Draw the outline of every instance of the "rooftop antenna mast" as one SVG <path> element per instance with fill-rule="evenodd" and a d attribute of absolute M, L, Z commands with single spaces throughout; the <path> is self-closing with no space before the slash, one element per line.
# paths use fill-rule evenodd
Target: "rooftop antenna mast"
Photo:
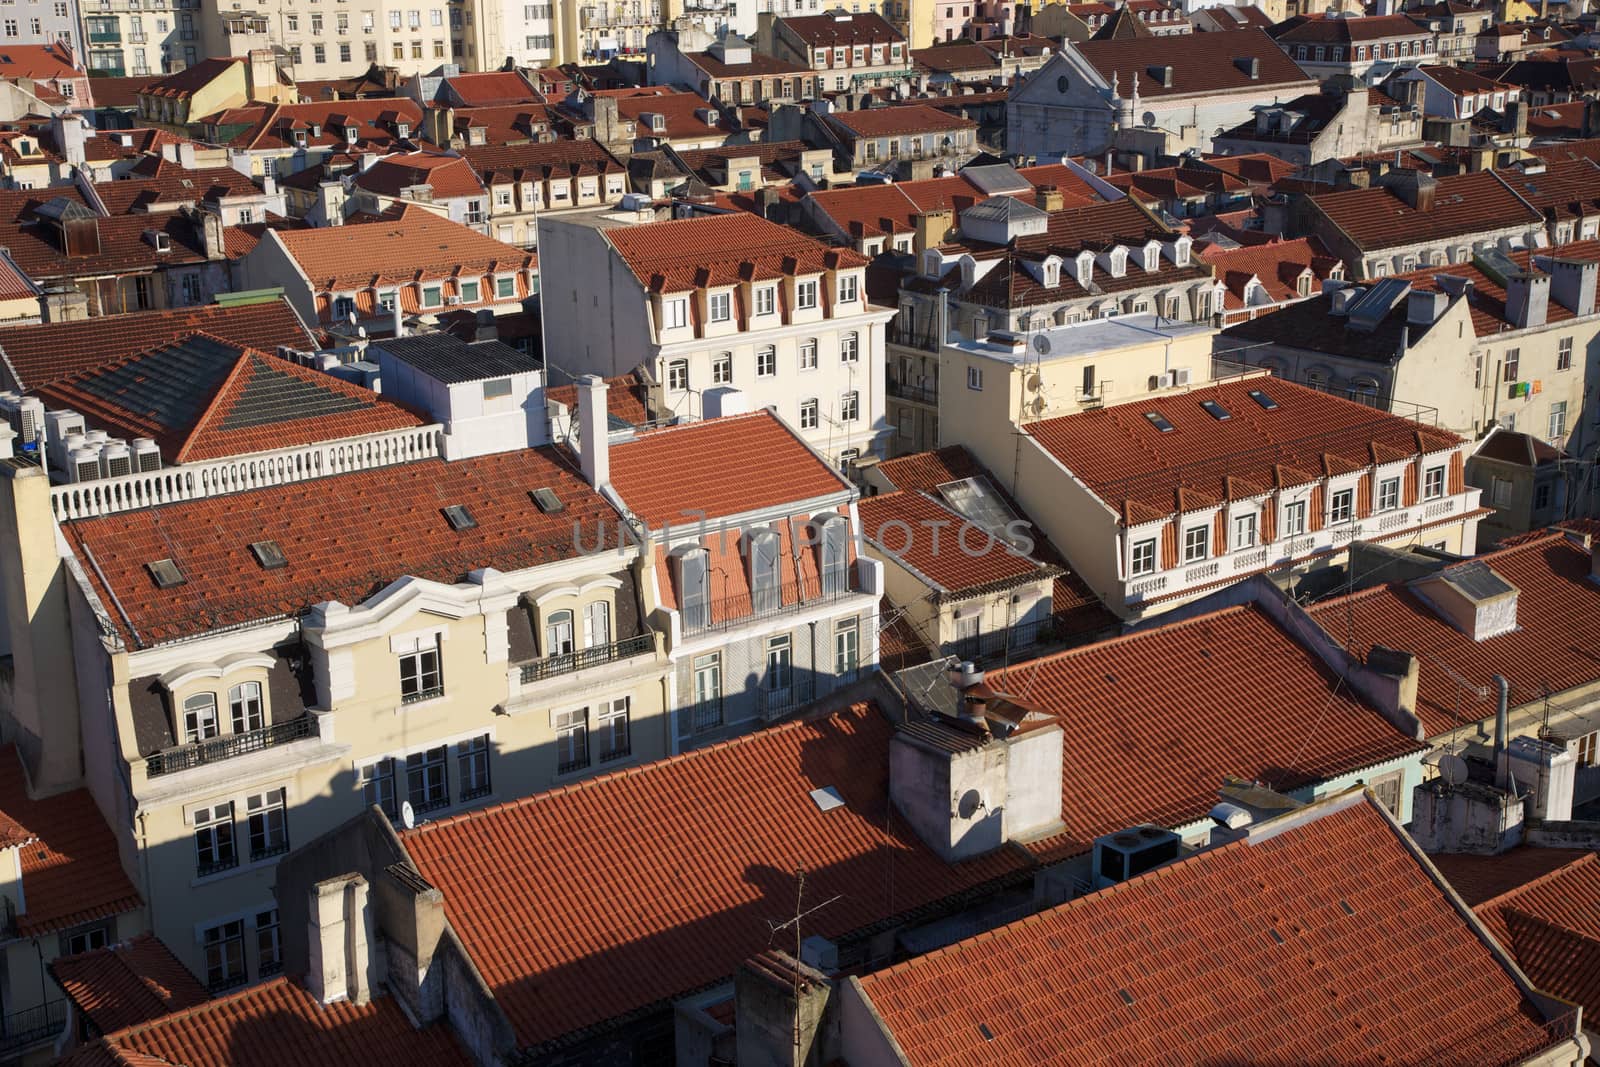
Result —
<path fill-rule="evenodd" d="M 791 970 L 792 986 L 795 1008 L 793 1015 L 792 1040 L 795 1064 L 799 1064 L 801 1039 L 799 1002 L 801 978 L 799 966 L 802 960 L 802 920 L 842 898 L 838 894 L 808 909 L 804 908 L 804 897 L 806 873 L 802 866 L 795 869 L 796 887 L 795 915 L 783 923 L 775 923 L 769 920 L 769 944 L 784 930 L 792 927 L 794 931 L 795 945 L 794 957 L 795 965 Z"/>

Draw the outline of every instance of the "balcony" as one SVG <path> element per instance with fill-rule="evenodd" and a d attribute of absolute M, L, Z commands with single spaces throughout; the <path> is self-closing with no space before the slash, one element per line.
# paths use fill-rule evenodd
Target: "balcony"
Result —
<path fill-rule="evenodd" d="M 788 684 L 780 687 L 770 688 L 763 684 L 758 693 L 762 719 L 769 722 L 796 711 L 810 703 L 815 696 L 815 677 L 808 674 L 801 677 L 794 677 L 792 672 Z"/>
<path fill-rule="evenodd" d="M 1032 655 L 1039 644 L 1050 639 L 1054 633 L 1054 617 L 1002 627 L 947 641 L 941 651 L 944 655 L 975 663 L 983 663 L 1001 660 L 1011 660 L 1023 655 Z"/>
<path fill-rule="evenodd" d="M 120 44 L 122 40 L 120 28 L 90 30 L 87 35 L 88 40 L 90 44 Z M 95 67 L 96 72 L 104 68 Z"/>
<path fill-rule="evenodd" d="M 926 325 L 920 329 L 904 327 L 898 324 L 898 317 L 889 323 L 886 332 L 886 339 L 888 343 L 935 353 L 939 350 L 936 337 L 937 329 Z"/>
<path fill-rule="evenodd" d="M 904 400 L 936 407 L 938 403 L 938 395 L 937 386 L 912 385 L 900 382 L 892 378 L 886 378 L 886 391 L 889 396 Z"/>
<path fill-rule="evenodd" d="M 305 714 L 300 717 L 247 732 L 209 739 L 195 743 L 163 750 L 146 758 L 147 775 L 152 778 L 226 760 L 238 756 L 318 736 L 316 716 Z"/>
<path fill-rule="evenodd" d="M 646 633 L 605 645 L 548 657 L 520 665 L 521 683 L 525 685 L 544 679 L 623 660 L 646 654 L 654 650 L 653 634 Z"/>
<path fill-rule="evenodd" d="M 68 1013 L 68 1003 L 65 999 L 46 1002 L 42 1005 L 0 1016 L 0 1058 L 8 1058 L 30 1047 L 53 1039 L 64 1031 Z"/>
<path fill-rule="evenodd" d="M 704 604 L 686 604 L 680 608 L 685 635 L 725 631 L 755 621 L 843 600 L 860 592 L 858 581 L 841 576 L 835 588 L 821 582 L 788 583 L 777 589 L 768 589 L 710 601 Z"/>

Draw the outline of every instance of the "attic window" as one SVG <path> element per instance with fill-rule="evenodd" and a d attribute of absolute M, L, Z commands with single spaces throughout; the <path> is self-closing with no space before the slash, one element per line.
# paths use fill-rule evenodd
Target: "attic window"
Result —
<path fill-rule="evenodd" d="M 280 547 L 275 540 L 265 540 L 251 543 L 249 547 L 257 562 L 263 569 L 270 570 L 280 569 L 287 566 L 287 560 Z"/>
<path fill-rule="evenodd" d="M 978 1031 L 985 1041 L 992 1041 L 996 1038 L 990 1027 L 985 1023 L 978 1023 Z"/>
<path fill-rule="evenodd" d="M 1144 417 L 1149 421 L 1152 426 L 1162 433 L 1168 433 L 1173 431 L 1174 427 L 1165 417 L 1158 412 L 1144 412 Z"/>
<path fill-rule="evenodd" d="M 821 812 L 827 812 L 845 806 L 845 800 L 834 786 L 826 786 L 811 791 L 809 795 Z"/>
<path fill-rule="evenodd" d="M 1231 413 L 1217 402 L 1212 400 L 1202 401 L 1200 405 L 1205 412 L 1218 421 L 1228 421 L 1231 417 Z"/>
<path fill-rule="evenodd" d="M 1342 898 L 1339 902 L 1341 908 L 1348 916 L 1355 916 L 1355 911 L 1348 901 Z"/>
<path fill-rule="evenodd" d="M 170 557 L 145 564 L 158 589 L 169 589 L 185 584 L 187 579 L 174 561 Z"/>
<path fill-rule="evenodd" d="M 1134 1003 L 1134 998 L 1128 990 L 1124 989 L 1117 989 L 1118 996 L 1126 1006 L 1132 1006 Z"/>
<path fill-rule="evenodd" d="M 1262 390 L 1257 389 L 1255 390 L 1250 390 L 1247 395 L 1259 406 L 1266 411 L 1272 411 L 1278 409 L 1278 404 Z"/>
<path fill-rule="evenodd" d="M 530 497 L 542 513 L 550 514 L 562 512 L 565 506 L 552 489 L 541 487 L 530 492 Z"/>
<path fill-rule="evenodd" d="M 1277 944 L 1281 945 L 1285 943 L 1285 939 L 1283 937 L 1275 928 L 1269 928 L 1268 932 L 1273 941 Z"/>
<path fill-rule="evenodd" d="M 473 528 L 479 525 L 464 505 L 451 505 L 442 509 L 443 513 L 453 530 L 458 531 Z"/>

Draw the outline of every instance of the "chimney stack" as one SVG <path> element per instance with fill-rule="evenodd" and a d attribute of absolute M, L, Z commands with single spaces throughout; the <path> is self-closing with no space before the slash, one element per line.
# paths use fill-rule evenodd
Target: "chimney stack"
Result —
<path fill-rule="evenodd" d="M 743 964 L 734 978 L 737 1063 L 742 1067 L 802 1067 L 831 1062 L 837 1058 L 837 1025 L 833 1023 L 830 1010 L 832 983 L 825 974 L 784 952 L 771 948 Z"/>
<path fill-rule="evenodd" d="M 1600 264 L 1592 260 L 1581 260 L 1566 258 L 1552 258 L 1547 260 L 1541 259 L 1538 265 L 1550 275 L 1550 298 L 1577 316 L 1585 316 L 1594 313 L 1597 276 L 1600 271 Z"/>
<path fill-rule="evenodd" d="M 609 434 L 607 400 L 608 384 L 598 375 L 584 375 L 577 380 L 578 402 L 578 442 L 582 474 L 590 485 L 598 489 L 609 485 Z"/>
<path fill-rule="evenodd" d="M 1037 189 L 1037 207 L 1046 212 L 1056 212 L 1064 209 L 1064 196 L 1055 184 L 1042 184 Z"/>
<path fill-rule="evenodd" d="M 943 243 L 953 227 L 953 212 L 948 209 L 939 209 L 913 215 L 914 236 L 913 241 L 913 251 L 919 258 L 923 252 L 929 248 L 934 248 Z"/>
<path fill-rule="evenodd" d="M 344 999 L 359 1006 L 370 1002 L 373 982 L 370 948 L 373 937 L 373 919 L 368 903 L 368 884 L 361 875 L 352 873 L 319 882 L 311 888 L 308 915 L 309 963 L 306 979 L 307 990 L 324 1006 Z"/>
<path fill-rule="evenodd" d="M 1535 271 L 1519 271 L 1508 275 L 1505 281 L 1507 318 L 1518 328 L 1529 328 L 1543 326 L 1547 321 L 1551 282 L 1550 275 Z"/>
<path fill-rule="evenodd" d="M 45 290 L 39 297 L 41 321 L 47 323 L 74 321 L 90 318 L 88 294 L 67 285 Z"/>

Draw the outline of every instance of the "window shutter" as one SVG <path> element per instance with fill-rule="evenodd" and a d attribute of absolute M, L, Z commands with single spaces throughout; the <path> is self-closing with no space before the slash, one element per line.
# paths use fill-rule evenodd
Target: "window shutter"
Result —
<path fill-rule="evenodd" d="M 1373 476 L 1370 472 L 1361 476 L 1357 484 L 1356 501 L 1356 517 L 1363 519 L 1372 514 Z"/>
<path fill-rule="evenodd" d="M 822 581 L 822 592 L 826 594 L 843 592 L 847 588 L 848 570 L 846 523 L 842 517 L 836 516 L 822 521 L 820 541 L 820 566 Z"/>
<path fill-rule="evenodd" d="M 1325 485 L 1318 484 L 1314 487 L 1310 496 L 1308 521 L 1307 526 L 1309 531 L 1318 531 L 1324 528 L 1325 522 Z"/>
<path fill-rule="evenodd" d="M 1418 471 L 1416 463 L 1406 466 L 1403 483 L 1403 505 L 1407 507 L 1415 504 L 1418 499 Z"/>

